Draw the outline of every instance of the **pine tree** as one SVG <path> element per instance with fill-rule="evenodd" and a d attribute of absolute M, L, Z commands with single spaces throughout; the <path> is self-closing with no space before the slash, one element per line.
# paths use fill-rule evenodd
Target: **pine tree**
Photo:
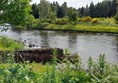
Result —
<path fill-rule="evenodd" d="M 89 9 L 89 13 L 91 17 L 95 17 L 95 8 L 93 2 L 91 2 Z"/>
<path fill-rule="evenodd" d="M 35 18 L 39 18 L 39 16 L 38 5 L 36 3 L 32 5 L 32 14 Z"/>

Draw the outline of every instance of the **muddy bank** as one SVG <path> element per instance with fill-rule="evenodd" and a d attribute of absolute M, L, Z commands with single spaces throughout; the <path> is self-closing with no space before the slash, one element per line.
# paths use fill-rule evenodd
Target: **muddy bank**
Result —
<path fill-rule="evenodd" d="M 16 62 L 22 62 L 27 61 L 34 62 L 32 61 L 38 62 L 36 63 L 43 62 L 44 63 L 52 60 L 54 55 L 54 52 L 56 52 L 56 58 L 60 60 L 63 60 L 65 57 L 63 51 L 63 49 L 57 48 L 52 49 L 54 48 L 47 48 L 45 49 L 28 49 L 20 50 L 15 52 L 15 58 Z"/>
<path fill-rule="evenodd" d="M 61 61 L 66 59 L 73 63 L 77 62 L 78 60 L 78 55 L 74 54 L 70 55 L 65 55 L 63 51 L 63 49 L 59 48 L 46 48 L 44 49 L 40 48 L 37 48 L 33 49 L 28 49 L 18 50 L 11 54 L 15 55 L 14 56 L 15 62 L 19 63 L 17 62 L 23 62 L 27 61 L 40 63 L 40 62 L 44 63 L 49 62 L 53 60 L 54 56 L 54 54 L 58 61 Z M 10 52 L 6 52 L 0 51 L 0 59 L 4 61 L 4 59 L 5 61 L 10 54 L 11 57 Z"/>

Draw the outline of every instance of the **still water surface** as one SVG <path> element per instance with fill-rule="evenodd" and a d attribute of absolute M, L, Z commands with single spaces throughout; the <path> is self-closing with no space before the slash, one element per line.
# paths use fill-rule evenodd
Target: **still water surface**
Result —
<path fill-rule="evenodd" d="M 18 40 L 24 42 L 26 39 L 26 45 L 30 44 L 34 44 L 42 48 L 46 48 L 49 47 L 53 48 L 58 47 L 56 48 L 61 48 L 65 49 L 65 48 L 69 49 L 69 51 L 73 53 L 78 52 L 78 53 L 81 57 L 83 62 L 86 62 L 89 57 L 92 57 L 96 59 L 101 54 L 105 54 L 106 56 L 107 61 L 113 62 L 114 63 L 118 62 L 118 34 L 112 35 L 114 34 L 98 34 L 100 33 L 93 34 L 87 33 L 71 32 L 67 32 L 51 31 L 14 31 L 10 29 L 6 32 L 0 32 L 0 35 L 5 35 L 10 37 L 16 40 Z"/>

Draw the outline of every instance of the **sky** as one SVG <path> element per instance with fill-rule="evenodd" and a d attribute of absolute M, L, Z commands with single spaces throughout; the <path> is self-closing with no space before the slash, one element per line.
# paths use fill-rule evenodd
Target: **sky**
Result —
<path fill-rule="evenodd" d="M 88 5 L 92 2 L 95 4 L 104 0 L 49 0 L 47 1 L 53 2 L 54 1 L 58 1 L 58 2 L 60 5 L 66 1 L 68 5 L 68 7 L 72 7 L 76 8 L 84 6 L 85 7 L 88 3 Z M 32 3 L 39 3 L 41 1 L 39 0 L 32 0 Z"/>

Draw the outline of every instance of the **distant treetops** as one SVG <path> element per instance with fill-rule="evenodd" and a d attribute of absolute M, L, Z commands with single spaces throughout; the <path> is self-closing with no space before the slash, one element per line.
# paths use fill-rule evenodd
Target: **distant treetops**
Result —
<path fill-rule="evenodd" d="M 41 3 L 37 4 L 36 3 L 32 5 L 32 14 L 33 14 L 35 18 L 44 17 L 42 16 L 50 18 L 50 16 L 52 17 L 54 16 L 58 18 L 69 17 L 72 12 L 74 12 L 75 13 L 76 11 L 76 15 L 77 13 L 79 17 L 88 16 L 95 18 L 98 17 L 112 17 L 116 15 L 117 9 L 117 0 L 104 0 L 101 2 L 96 3 L 98 4 L 94 4 L 92 1 L 89 6 L 87 4 L 86 7 L 83 7 L 76 9 L 72 7 L 68 7 L 66 2 L 65 2 L 61 5 L 60 6 L 58 2 L 56 2 L 50 3 L 49 1 L 45 0 L 40 0 L 40 2 Z M 43 14 L 45 13 L 48 15 Z"/>

